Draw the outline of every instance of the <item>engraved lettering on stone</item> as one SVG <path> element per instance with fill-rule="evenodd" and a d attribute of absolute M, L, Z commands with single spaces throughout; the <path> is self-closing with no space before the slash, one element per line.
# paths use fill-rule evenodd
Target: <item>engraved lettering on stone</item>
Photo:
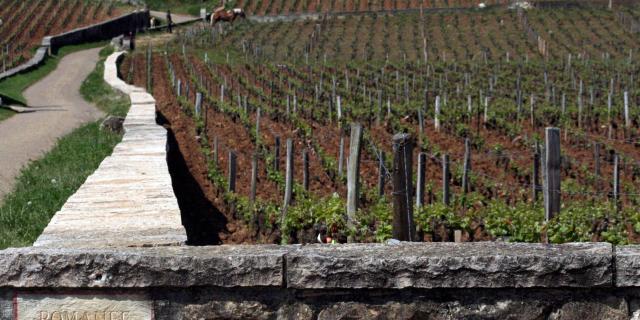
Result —
<path fill-rule="evenodd" d="M 145 320 L 153 318 L 151 301 L 146 298 L 142 295 L 122 294 L 88 294 L 84 295 L 40 294 L 19 294 L 16 299 L 17 316 L 17 320 Z"/>

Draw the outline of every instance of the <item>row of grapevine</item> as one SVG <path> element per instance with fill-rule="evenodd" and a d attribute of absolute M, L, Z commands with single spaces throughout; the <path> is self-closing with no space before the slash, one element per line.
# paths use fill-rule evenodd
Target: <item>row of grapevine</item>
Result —
<path fill-rule="evenodd" d="M 365 15 L 348 19 L 329 19 L 320 21 L 282 22 L 267 25 L 269 33 L 259 31 L 266 26 L 260 23 L 248 23 L 236 28 L 221 44 L 254 54 L 258 53 L 267 60 L 291 61 L 322 60 L 327 56 L 340 61 L 361 60 L 377 62 L 385 61 L 448 60 L 526 60 L 540 55 L 537 39 L 529 41 L 516 12 L 495 10 L 486 13 L 466 12 L 432 14 L 380 15 Z M 566 59 L 569 54 L 575 58 L 588 55 L 592 59 L 621 58 L 633 59 L 634 55 L 640 48 L 636 35 L 630 34 L 616 21 L 614 12 L 591 9 L 567 9 L 563 10 L 540 10 L 527 13 L 528 23 L 544 41 L 547 54 L 556 59 Z M 358 36 L 367 30 L 374 30 L 365 37 Z"/>

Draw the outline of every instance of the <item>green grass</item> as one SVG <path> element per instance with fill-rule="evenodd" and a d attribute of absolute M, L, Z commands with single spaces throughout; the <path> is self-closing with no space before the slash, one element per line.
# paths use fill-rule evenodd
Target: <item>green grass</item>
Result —
<path fill-rule="evenodd" d="M 2 121 L 9 118 L 15 114 L 16 113 L 12 111 L 7 109 L 1 108 L 0 109 L 0 121 Z"/>
<path fill-rule="evenodd" d="M 87 44 L 68 46 L 59 49 L 57 55 L 46 58 L 43 64 L 32 71 L 14 76 L 4 80 L 0 81 L 0 95 L 5 97 L 12 101 L 26 105 L 26 100 L 22 94 L 28 87 L 46 76 L 55 69 L 61 59 L 66 55 L 74 52 L 97 47 L 104 46 L 106 42 L 96 42 Z"/>
<path fill-rule="evenodd" d="M 121 139 L 121 135 L 100 130 L 100 120 L 78 128 L 70 134 L 60 139 L 55 147 L 41 159 L 31 163 L 22 171 L 17 179 L 15 189 L 0 202 L 0 248 L 27 246 L 33 243 L 49 222 L 51 218 L 94 171 L 105 157 L 111 154 L 115 146 Z M 94 102 L 107 113 L 122 115 L 126 113 L 129 103 L 125 95 L 117 94 L 102 80 L 103 64 L 99 62 L 96 68 L 84 82 L 81 90 L 86 99 Z M 110 52 L 107 48 L 100 52 L 103 59 Z"/>
<path fill-rule="evenodd" d="M 128 98 L 125 95 L 112 89 L 103 79 L 104 65 L 104 61 L 113 51 L 112 46 L 108 46 L 99 52 L 101 58 L 98 62 L 95 68 L 84 81 L 81 86 L 80 91 L 84 99 L 95 104 L 99 108 L 108 114 L 125 117 L 130 105 Z"/>
<path fill-rule="evenodd" d="M 178 13 L 187 14 L 195 16 L 199 16 L 201 8 L 206 8 L 209 12 L 215 7 L 220 6 L 220 0 L 208 0 L 204 1 L 198 0 L 147 0 L 146 2 L 151 10 L 166 11 L 167 9 L 171 9 L 172 13 Z M 235 6 L 235 1 L 227 1 L 229 7 Z"/>

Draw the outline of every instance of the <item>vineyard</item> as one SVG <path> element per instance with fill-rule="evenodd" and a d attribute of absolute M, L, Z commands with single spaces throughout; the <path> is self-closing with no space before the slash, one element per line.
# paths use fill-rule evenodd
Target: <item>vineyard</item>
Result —
<path fill-rule="evenodd" d="M 269 15 L 288 15 L 306 13 L 352 13 L 357 12 L 410 10 L 424 8 L 472 8 L 477 6 L 479 2 L 474 0 L 333 0 L 329 1 L 307 0 L 237 0 L 236 6 L 243 7 L 249 14 L 258 16 Z M 504 4 L 509 2 L 502 0 L 490 0 L 485 2 L 489 5 Z"/>
<path fill-rule="evenodd" d="M 482 2 L 486 7 L 510 5 L 515 1 L 508 0 L 488 0 L 484 1 L 474 0 L 328 0 L 324 1 L 318 0 L 237 0 L 231 1 L 230 6 L 241 7 L 252 16 L 266 16 L 312 14 L 344 14 L 382 12 L 404 12 L 435 9 L 437 10 L 477 8 Z M 587 0 L 573 2 L 569 5 L 582 5 L 586 2 L 590 5 L 604 6 L 608 5 L 608 0 Z M 549 6 L 559 3 L 564 3 L 568 1 L 550 0 L 531 0 L 531 4 L 540 3 Z M 634 2 L 629 0 L 619 0 L 615 3 L 629 4 Z"/>
<path fill-rule="evenodd" d="M 69 0 L 56 1 L 52 0 L 0 0 L 0 19 L 4 22 L 0 27 L 0 71 L 3 72 L 28 60 L 33 53 L 33 49 L 39 46 L 44 36 L 62 33 L 80 27 L 94 24 L 119 15 L 119 11 L 115 1 Z"/>
<path fill-rule="evenodd" d="M 260 243 L 359 242 L 387 241 L 392 235 L 398 166 L 394 158 L 401 147 L 409 153 L 403 170 L 410 173 L 408 190 L 413 196 L 410 205 L 420 241 L 465 241 L 502 240 L 534 242 L 607 241 L 614 243 L 640 242 L 640 98 L 638 53 L 640 36 L 619 19 L 620 13 L 639 21 L 640 11 L 635 7 L 622 7 L 612 10 L 592 8 L 468 11 L 425 13 L 367 14 L 317 21 L 263 23 L 243 22 L 210 29 L 198 25 L 180 33 L 175 41 L 162 48 L 148 48 L 127 57 L 120 67 L 122 76 L 130 82 L 151 90 L 190 172 L 213 208 L 198 208 L 227 225 L 219 233 L 220 243 L 256 242 Z M 560 129 L 561 212 L 547 221 L 542 203 L 542 167 L 546 126 Z M 346 182 L 357 179 L 355 200 Z"/>
<path fill-rule="evenodd" d="M 522 19 L 515 10 L 492 10 L 487 12 L 471 11 L 420 15 L 416 13 L 397 15 L 363 15 L 347 19 L 329 19 L 321 22 L 311 21 L 289 23 L 285 22 L 269 24 L 243 24 L 220 41 L 222 47 L 234 47 L 238 51 L 246 50 L 270 61 L 287 62 L 301 62 L 323 60 L 325 55 L 335 61 L 345 62 L 355 60 L 383 63 L 387 60 L 400 62 L 422 60 L 446 62 L 468 60 L 525 60 L 528 56 L 534 58 L 538 52 L 537 42 L 527 40 L 522 28 Z M 609 11 L 594 9 L 566 9 L 562 10 L 538 10 L 527 12 L 526 17 L 530 25 L 548 41 L 548 58 L 563 60 L 570 54 L 600 59 L 606 54 L 611 58 L 628 58 L 631 50 L 637 52 L 640 45 L 637 41 L 637 35 L 626 31 Z M 640 20 L 640 11 L 627 9 L 630 16 Z"/>

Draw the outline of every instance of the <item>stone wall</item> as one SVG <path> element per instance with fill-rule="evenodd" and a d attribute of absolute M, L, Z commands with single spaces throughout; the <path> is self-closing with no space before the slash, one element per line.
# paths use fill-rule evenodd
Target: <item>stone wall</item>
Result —
<path fill-rule="evenodd" d="M 103 299 L 101 307 L 119 312 L 116 306 L 122 306 L 131 315 L 128 319 L 256 319 L 456 319 L 464 318 L 499 319 L 639 319 L 640 314 L 640 248 L 633 246 L 614 247 L 604 243 L 589 243 L 554 245 L 489 242 L 485 243 L 424 243 L 281 246 L 272 245 L 196 247 L 181 246 L 146 248 L 78 249 L 32 248 L 10 249 L 0 252 L 0 315 L 8 315 L 32 306 L 53 311 L 89 310 L 85 300 Z M 67 299 L 65 304 L 56 303 L 55 299 Z"/>
<path fill-rule="evenodd" d="M 148 11 L 137 11 L 90 26 L 77 29 L 61 34 L 43 39 L 43 46 L 49 45 L 53 53 L 56 53 L 58 49 L 64 46 L 107 40 L 109 40 L 119 35 L 126 34 L 130 32 L 136 32 L 148 28 L 150 16 Z"/>

